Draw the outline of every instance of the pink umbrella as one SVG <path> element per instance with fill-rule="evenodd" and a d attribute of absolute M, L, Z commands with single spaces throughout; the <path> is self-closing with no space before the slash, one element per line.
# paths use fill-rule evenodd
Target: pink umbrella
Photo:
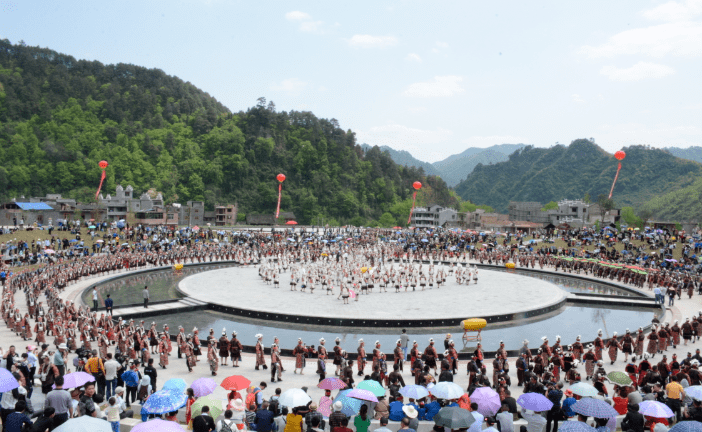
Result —
<path fill-rule="evenodd" d="M 75 372 L 64 375 L 64 382 L 63 389 L 77 388 L 81 387 L 87 383 L 95 381 L 95 378 L 91 374 L 84 372 Z M 51 387 L 55 388 L 55 385 Z"/>
<path fill-rule="evenodd" d="M 377 398 L 371 391 L 359 389 L 354 389 L 345 395 L 352 398 L 373 402 L 378 402 Z"/>
<path fill-rule="evenodd" d="M 328 418 L 332 411 L 332 406 L 333 400 L 330 398 L 326 396 L 322 396 L 320 400 L 319 405 L 317 411 L 321 413 L 324 416 Z"/>
<path fill-rule="evenodd" d="M 200 378 L 192 382 L 191 388 L 193 389 L 195 397 L 200 397 L 208 395 L 212 393 L 217 386 L 217 383 L 213 379 L 209 378 Z"/>
<path fill-rule="evenodd" d="M 346 383 L 335 377 L 325 378 L 325 379 L 318 383 L 317 387 L 321 389 L 328 390 L 337 390 L 346 388 Z"/>
<path fill-rule="evenodd" d="M 55 250 L 48 248 L 43 251 L 47 254 L 54 254 L 56 253 Z"/>
<path fill-rule="evenodd" d="M 478 387 L 470 397 L 471 401 L 478 404 L 478 412 L 485 416 L 492 416 L 498 411 L 501 406 L 500 396 L 492 389 L 488 387 Z"/>
<path fill-rule="evenodd" d="M 136 425 L 132 428 L 132 432 L 182 432 L 183 428 L 176 422 L 170 421 L 166 421 L 159 419 L 154 419 L 144 422 L 140 423 Z"/>

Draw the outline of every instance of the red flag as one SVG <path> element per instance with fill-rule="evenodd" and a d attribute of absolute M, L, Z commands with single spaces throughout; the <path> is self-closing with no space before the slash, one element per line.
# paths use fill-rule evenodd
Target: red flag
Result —
<path fill-rule="evenodd" d="M 102 172 L 100 183 L 96 193 L 95 199 L 97 200 L 103 183 L 106 177 L 106 173 L 104 169 Z"/>
<path fill-rule="evenodd" d="M 412 209 L 411 209 L 407 224 L 409 226 L 411 222 L 411 216 L 413 212 L 414 206 L 415 208 L 416 196 L 417 192 L 415 191 L 413 194 L 413 198 Z"/>
<path fill-rule="evenodd" d="M 276 216 L 276 223 L 279 216 L 279 212 L 280 208 L 281 197 L 282 183 L 280 183 L 279 186 L 279 193 L 277 205 Z"/>
<path fill-rule="evenodd" d="M 619 173 L 622 166 L 620 161 L 618 164 L 618 168 L 612 185 L 609 196 L 608 198 L 611 199 L 616 182 L 618 178 Z"/>

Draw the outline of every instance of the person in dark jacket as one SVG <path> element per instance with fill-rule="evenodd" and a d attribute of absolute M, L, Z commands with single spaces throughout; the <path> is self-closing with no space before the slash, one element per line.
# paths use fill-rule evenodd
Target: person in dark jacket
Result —
<path fill-rule="evenodd" d="M 209 413 L 209 407 L 205 405 L 202 408 L 201 414 L 193 418 L 192 422 L 193 424 L 193 432 L 213 432 L 216 428 L 214 420 Z"/>
<path fill-rule="evenodd" d="M 622 431 L 644 432 L 644 428 L 645 420 L 643 415 L 639 413 L 639 404 L 629 404 L 627 413 L 621 424 Z"/>

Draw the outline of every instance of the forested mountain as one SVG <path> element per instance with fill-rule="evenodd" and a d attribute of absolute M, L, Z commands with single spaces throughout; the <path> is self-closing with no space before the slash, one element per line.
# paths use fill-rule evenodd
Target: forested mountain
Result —
<path fill-rule="evenodd" d="M 59 193 L 86 201 L 92 200 L 100 176 L 99 161 L 105 159 L 110 163 L 103 191 L 111 191 L 119 184 L 130 184 L 139 192 L 153 188 L 162 192 L 167 202 L 205 200 L 209 208 L 216 202 L 238 202 L 242 213 L 271 213 L 275 210 L 277 190 L 276 174 L 283 173 L 288 177 L 283 186 L 282 210 L 295 212 L 300 223 L 312 222 L 322 215 L 329 222 L 364 224 L 380 220 L 385 225 L 406 221 L 414 180 L 426 184 L 418 198 L 419 202 L 458 206 L 458 202 L 440 178 L 424 176 L 419 169 L 399 166 L 377 148 L 365 152 L 356 144 L 354 132 L 342 130 L 336 120 L 319 119 L 309 112 L 277 112 L 273 103 L 261 98 L 255 107 L 233 114 L 213 98 L 192 85 L 158 70 L 123 64 L 107 65 L 92 61 L 84 61 L 46 49 L 12 44 L 4 39 L 0 44 L 0 199 Z"/>
<path fill-rule="evenodd" d="M 668 147 L 663 149 L 669 152 L 673 155 L 680 158 L 685 159 L 691 160 L 697 162 L 702 163 L 702 147 L 698 146 L 692 146 L 688 148 Z"/>
<path fill-rule="evenodd" d="M 440 175 L 447 183 L 451 187 L 455 186 L 467 177 L 478 164 L 488 165 L 508 160 L 508 155 L 519 149 L 524 147 L 524 144 L 502 144 L 484 148 L 480 148 L 472 147 L 459 154 L 451 156 L 441 161 L 435 162 L 432 165 L 439 171 Z"/>
<path fill-rule="evenodd" d="M 702 223 L 702 179 L 699 179 L 689 186 L 675 190 L 660 196 L 655 197 L 641 206 L 639 213 L 645 214 L 647 219 L 682 222 L 686 221 Z"/>
<path fill-rule="evenodd" d="M 547 149 L 528 146 L 510 155 L 508 161 L 492 165 L 478 165 L 469 176 L 455 188 L 459 196 L 476 204 L 487 204 L 499 211 L 506 212 L 509 201 L 538 201 L 544 203 L 566 199 L 577 199 L 589 194 L 592 198 L 602 194 L 608 194 L 617 168 L 617 159 L 587 139 L 577 139 L 568 146 L 558 145 Z M 702 172 L 702 165 L 675 157 L 666 151 L 642 146 L 631 146 L 624 149 L 626 156 L 613 196 L 618 206 L 638 206 L 659 195 L 691 185 Z"/>
<path fill-rule="evenodd" d="M 393 161 L 398 164 L 410 167 L 422 168 L 427 175 L 440 175 L 440 173 L 433 165 L 428 162 L 421 161 L 413 157 L 408 151 L 402 150 L 396 150 L 386 146 L 379 146 L 379 149 L 383 152 L 388 152 Z M 370 150 L 373 146 L 366 144 L 360 144 L 364 151 Z"/>

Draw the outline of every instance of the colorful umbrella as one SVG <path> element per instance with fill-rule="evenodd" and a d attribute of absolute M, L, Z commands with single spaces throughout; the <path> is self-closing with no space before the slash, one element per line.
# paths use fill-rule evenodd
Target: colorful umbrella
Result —
<path fill-rule="evenodd" d="M 4 368 L 0 368 L 0 392 L 7 392 L 19 387 L 19 383 L 14 377 L 11 372 Z"/>
<path fill-rule="evenodd" d="M 444 399 L 455 399 L 459 398 L 464 394 L 464 390 L 458 385 L 452 382 L 444 381 L 440 382 L 430 389 L 430 393 L 437 398 Z"/>
<path fill-rule="evenodd" d="M 416 400 L 423 398 L 429 395 L 429 391 L 424 386 L 416 385 L 408 385 L 401 388 L 398 392 L 407 398 L 412 398 Z"/>
<path fill-rule="evenodd" d="M 210 410 L 210 415 L 214 420 L 221 415 L 223 411 L 223 401 L 219 399 L 215 399 L 212 395 L 208 395 L 197 399 L 191 407 L 192 417 L 195 417 L 201 414 L 202 407 L 208 406 Z"/>
<path fill-rule="evenodd" d="M 492 416 L 500 409 L 501 403 L 499 395 L 492 389 L 488 387 L 478 387 L 471 395 L 471 402 L 474 402 L 478 404 L 478 412 L 485 416 Z"/>
<path fill-rule="evenodd" d="M 670 428 L 668 432 L 702 432 L 702 423 L 697 421 L 681 421 L 675 425 L 671 428 Z"/>
<path fill-rule="evenodd" d="M 131 432 L 183 432 L 183 427 L 179 423 L 172 421 L 166 421 L 159 419 L 154 419 L 146 422 L 143 422 L 136 425 L 131 429 Z"/>
<path fill-rule="evenodd" d="M 91 374 L 84 372 L 75 372 L 64 375 L 64 381 L 63 388 L 65 389 L 76 388 L 81 387 L 87 383 L 95 381 L 95 378 Z"/>
<path fill-rule="evenodd" d="M 181 392 L 163 389 L 150 395 L 146 402 L 144 404 L 142 409 L 149 414 L 164 414 L 175 411 L 176 411 L 186 405 L 187 400 L 187 396 Z"/>
<path fill-rule="evenodd" d="M 552 402 L 542 394 L 534 393 L 525 393 L 518 398 L 517 403 L 524 408 L 538 412 L 549 411 L 553 406 L 553 402 Z"/>
<path fill-rule="evenodd" d="M 220 386 L 229 391 L 246 389 L 251 383 L 251 381 L 244 377 L 240 375 L 234 375 L 228 377 L 223 380 Z"/>
<path fill-rule="evenodd" d="M 659 418 L 670 418 L 675 415 L 671 409 L 666 405 L 660 402 L 654 401 L 644 401 L 639 404 L 639 413 L 649 416 Z"/>
<path fill-rule="evenodd" d="M 293 388 L 285 391 L 281 395 L 279 399 L 279 405 L 288 407 L 291 409 L 295 407 L 306 406 L 311 400 L 310 396 L 304 391 L 300 389 Z"/>
<path fill-rule="evenodd" d="M 96 418 L 89 416 L 83 416 L 69 419 L 54 430 L 56 432 L 112 432 L 111 424 L 105 420 Z"/>
<path fill-rule="evenodd" d="M 342 404 L 342 408 L 341 412 L 347 416 L 353 416 L 359 414 L 360 406 L 364 403 L 359 399 L 348 397 L 347 394 L 352 390 L 344 390 L 338 393 L 340 394 L 334 399 L 334 402 L 340 401 Z"/>
<path fill-rule="evenodd" d="M 368 380 L 361 381 L 357 386 L 357 389 L 370 391 L 374 396 L 378 397 L 385 396 L 386 390 L 381 384 L 374 380 Z"/>
<path fill-rule="evenodd" d="M 571 410 L 577 413 L 598 418 L 610 418 L 615 417 L 619 414 L 613 407 L 603 400 L 590 398 L 584 398 L 573 404 Z"/>
<path fill-rule="evenodd" d="M 317 387 L 321 389 L 328 390 L 337 390 L 346 388 L 346 383 L 335 377 L 325 378 L 325 379 L 318 383 Z"/>
<path fill-rule="evenodd" d="M 563 421 L 559 426 L 559 430 L 565 432 L 594 432 L 597 430 L 583 422 L 577 421 Z"/>
<path fill-rule="evenodd" d="M 597 389 L 593 386 L 589 384 L 581 382 L 579 382 L 569 387 L 573 393 L 583 397 L 597 397 L 598 393 Z"/>
<path fill-rule="evenodd" d="M 474 416 L 468 411 L 458 407 L 445 407 L 440 409 L 438 413 L 434 416 L 433 420 L 436 425 L 451 429 L 468 428 L 476 421 Z"/>
<path fill-rule="evenodd" d="M 179 378 L 171 378 L 164 383 L 162 390 L 168 390 L 179 393 L 184 393 L 187 388 L 187 383 L 183 379 Z"/>
<path fill-rule="evenodd" d="M 202 397 L 207 395 L 212 394 L 217 386 L 217 383 L 213 379 L 204 377 L 195 380 L 191 386 L 194 392 L 194 396 L 198 397 Z"/>
<path fill-rule="evenodd" d="M 350 391 L 346 396 L 349 397 L 367 401 L 374 402 L 378 402 L 377 397 L 371 391 L 367 390 L 359 389 L 358 388 Z"/>
<path fill-rule="evenodd" d="M 619 371 L 613 371 L 608 374 L 607 377 L 611 382 L 621 385 L 626 386 L 631 385 L 633 381 L 631 379 L 626 373 Z"/>

